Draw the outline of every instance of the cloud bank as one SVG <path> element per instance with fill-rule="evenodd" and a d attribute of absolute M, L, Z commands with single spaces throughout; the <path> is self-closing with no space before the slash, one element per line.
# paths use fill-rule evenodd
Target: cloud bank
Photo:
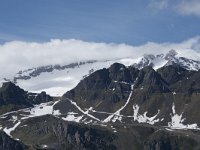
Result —
<path fill-rule="evenodd" d="M 155 43 L 149 42 L 143 45 L 138 46 L 134 46 L 125 44 L 103 43 L 87 42 L 79 40 L 71 39 L 67 40 L 63 40 L 55 39 L 48 42 L 41 43 L 31 42 L 16 41 L 8 42 L 4 44 L 0 45 L 0 77 L 1 79 L 5 77 L 9 78 L 13 76 L 17 71 L 26 69 L 45 65 L 66 64 L 73 62 L 89 60 L 103 60 L 121 58 L 129 57 L 136 58 L 144 54 L 156 54 L 165 53 L 172 49 L 177 50 L 181 55 L 185 55 L 194 59 L 200 59 L 200 36 L 198 36 L 179 43 Z"/>

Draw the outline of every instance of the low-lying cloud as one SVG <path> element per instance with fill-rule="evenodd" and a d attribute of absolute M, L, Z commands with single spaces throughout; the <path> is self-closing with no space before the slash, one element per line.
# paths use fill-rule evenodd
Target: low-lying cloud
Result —
<path fill-rule="evenodd" d="M 16 41 L 8 42 L 4 44 L 0 45 L 0 77 L 1 79 L 5 77 L 9 78 L 13 76 L 17 71 L 45 65 L 66 64 L 79 61 L 92 60 L 103 60 L 120 58 L 129 57 L 135 58 L 140 56 L 144 54 L 156 54 L 165 53 L 172 49 L 174 49 L 181 53 L 181 55 L 186 55 L 194 59 L 200 59 L 199 51 L 200 53 L 200 37 L 198 36 L 179 43 L 155 43 L 149 42 L 143 45 L 138 46 L 134 46 L 125 44 L 103 43 L 87 42 L 79 40 L 72 39 L 68 40 L 63 40 L 55 39 L 48 42 L 41 43 L 31 42 Z"/>

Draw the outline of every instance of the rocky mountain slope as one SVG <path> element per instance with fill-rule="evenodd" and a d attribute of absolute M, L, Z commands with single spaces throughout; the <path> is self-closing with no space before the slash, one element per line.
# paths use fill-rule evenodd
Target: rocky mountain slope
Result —
<path fill-rule="evenodd" d="M 198 109 L 199 101 L 198 103 L 200 88 L 200 71 L 190 71 L 175 65 L 163 67 L 156 71 L 150 67 L 146 67 L 140 70 L 133 67 L 125 67 L 124 65 L 115 63 L 110 68 L 97 71 L 90 76 L 81 81 L 76 87 L 65 94 L 62 99 L 70 101 L 73 104 L 79 106 L 84 110 L 88 110 L 92 114 L 93 118 L 97 118 L 103 122 L 116 122 L 116 121 L 128 123 L 134 122 L 145 123 L 168 126 L 176 128 L 197 128 L 200 124 L 200 113 Z"/>
<path fill-rule="evenodd" d="M 11 138 L 5 133 L 1 131 L 0 132 L 0 149 L 3 150 L 21 150 L 28 149 L 28 146 L 24 145 L 23 143 L 19 142 L 18 141 Z"/>
<path fill-rule="evenodd" d="M 179 149 L 200 149 L 200 113 L 199 109 L 200 89 L 200 70 L 196 71 L 188 70 L 180 65 L 176 64 L 166 65 L 156 70 L 149 66 L 139 69 L 133 66 L 126 67 L 125 65 L 118 63 L 114 63 L 110 67 L 98 70 L 81 80 L 77 86 L 63 95 L 58 101 L 44 93 L 36 94 L 27 92 L 10 82 L 4 83 L 0 91 L 1 110 L 3 110 L 0 116 L 0 129 L 13 139 L 19 139 L 22 144 L 27 146 L 23 149 L 92 149 L 143 149 L 147 150 L 160 149 L 164 150 Z M 15 110 L 11 109 L 6 109 L 10 105 L 14 106 Z"/>

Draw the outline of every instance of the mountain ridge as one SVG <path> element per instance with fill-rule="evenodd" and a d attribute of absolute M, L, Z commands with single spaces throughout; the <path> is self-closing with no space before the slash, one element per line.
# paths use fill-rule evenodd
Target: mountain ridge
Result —
<path fill-rule="evenodd" d="M 11 82 L 4 83 L 0 90 L 0 99 L 2 102 L 1 109 L 11 103 L 15 106 L 28 101 L 32 105 L 16 108 L 14 111 L 6 109 L 0 116 L 0 129 L 12 138 L 20 139 L 24 145 L 28 145 L 28 148 L 37 149 L 88 149 L 142 149 L 146 150 L 157 149 L 171 150 L 172 149 L 196 149 L 200 148 L 200 113 L 199 109 L 200 105 L 199 101 L 200 95 L 200 70 L 196 71 L 186 69 L 180 65 L 172 63 L 156 69 L 149 65 L 142 68 L 138 68 L 133 65 L 129 66 L 119 63 L 114 63 L 108 67 L 97 70 L 84 77 L 74 88 L 68 91 L 58 100 L 48 96 L 45 92 L 38 94 L 31 93 L 22 89 Z"/>

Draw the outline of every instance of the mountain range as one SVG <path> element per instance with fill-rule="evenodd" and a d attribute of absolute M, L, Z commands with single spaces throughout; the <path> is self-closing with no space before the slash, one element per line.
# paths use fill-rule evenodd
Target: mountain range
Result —
<path fill-rule="evenodd" d="M 137 59 L 128 58 L 112 60 L 107 60 L 100 62 L 96 60 L 71 64 L 63 66 L 58 65 L 50 66 L 45 66 L 21 71 L 15 75 L 13 79 L 5 79 L 5 81 L 0 89 L 0 130 L 0 149 L 10 149 L 14 150 L 29 149 L 51 149 L 59 150 L 68 149 L 72 150 L 79 149 L 93 150 L 97 149 L 108 150 L 114 150 L 119 149 L 127 150 L 131 149 L 136 150 L 186 150 L 200 149 L 200 88 L 200 61 L 178 56 L 176 50 L 171 50 L 167 54 L 151 55 L 145 55 Z M 25 85 L 36 79 L 40 80 L 48 74 L 53 78 L 60 79 L 58 83 L 67 84 L 63 78 L 65 74 L 67 78 L 75 76 L 76 78 L 71 80 L 76 80 L 69 90 L 67 88 L 61 97 L 48 95 L 46 92 L 36 93 L 22 89 L 19 85 Z"/>

